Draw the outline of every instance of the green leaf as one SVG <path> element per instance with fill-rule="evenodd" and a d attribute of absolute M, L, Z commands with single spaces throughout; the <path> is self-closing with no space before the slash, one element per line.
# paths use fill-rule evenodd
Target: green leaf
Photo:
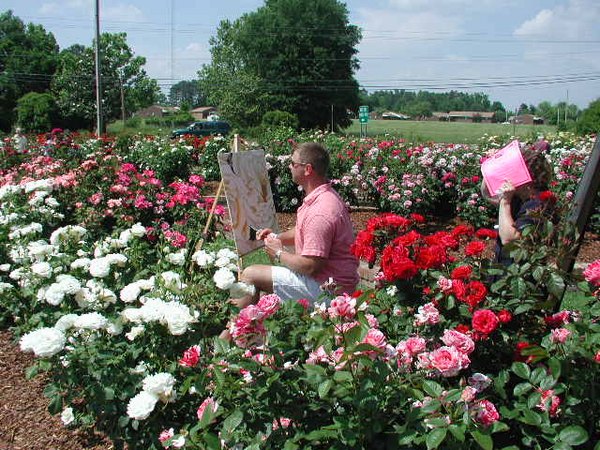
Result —
<path fill-rule="evenodd" d="M 333 381 L 330 379 L 324 381 L 319 385 L 318 390 L 318 394 L 320 398 L 325 398 L 333 385 Z"/>
<path fill-rule="evenodd" d="M 546 369 L 544 368 L 538 367 L 531 373 L 530 378 L 531 383 L 532 383 L 539 386 L 543 379 L 546 375 Z"/>
<path fill-rule="evenodd" d="M 338 434 L 336 430 L 332 430 L 327 428 L 320 428 L 322 429 L 315 430 L 309 433 L 306 437 L 307 440 L 312 441 L 326 440 L 328 439 L 337 437 Z"/>
<path fill-rule="evenodd" d="M 567 443 L 571 445 L 580 445 L 588 441 L 588 432 L 580 426 L 574 425 L 565 428 L 560 431 L 559 435 L 559 439 L 563 442 Z"/>
<path fill-rule="evenodd" d="M 562 366 L 560 361 L 556 358 L 550 358 L 547 363 L 553 376 L 555 380 L 559 378 L 561 374 Z"/>
<path fill-rule="evenodd" d="M 490 435 L 489 434 L 485 434 L 477 430 L 474 430 L 470 432 L 472 436 L 481 448 L 485 450 L 492 450 L 493 448 L 493 441 Z"/>
<path fill-rule="evenodd" d="M 435 428 L 428 433 L 426 437 L 426 441 L 427 449 L 434 449 L 439 447 L 446 437 L 447 433 L 447 428 Z"/>
<path fill-rule="evenodd" d="M 535 425 L 538 426 L 541 424 L 542 420 L 541 416 L 537 413 L 529 409 L 525 409 L 524 411 L 523 409 L 523 415 L 519 420 L 524 423 L 531 425 Z"/>
<path fill-rule="evenodd" d="M 59 395 L 53 396 L 48 406 L 48 411 L 53 415 L 54 415 L 62 411 L 63 407 L 62 397 Z"/>
<path fill-rule="evenodd" d="M 465 438 L 465 432 L 466 426 L 462 425 L 453 424 L 448 427 L 448 429 L 454 437 L 454 438 L 460 442 L 464 442 Z"/>
<path fill-rule="evenodd" d="M 522 362 L 514 362 L 512 365 L 511 369 L 515 374 L 521 378 L 525 379 L 529 379 L 531 373 L 530 369 L 528 365 Z"/>
<path fill-rule="evenodd" d="M 525 293 L 526 293 L 527 287 L 525 281 L 521 278 L 516 278 L 512 280 L 511 285 L 511 289 L 514 296 L 520 298 L 524 297 Z"/>
<path fill-rule="evenodd" d="M 353 378 L 351 373 L 347 371 L 336 371 L 333 376 L 334 381 L 341 383 L 350 381 L 350 383 L 353 379 Z"/>
<path fill-rule="evenodd" d="M 514 395 L 517 396 L 523 395 L 525 393 L 531 390 L 534 387 L 528 382 L 524 382 L 516 385 L 513 391 Z"/>
<path fill-rule="evenodd" d="M 423 389 L 429 396 L 434 397 L 440 397 L 443 391 L 443 390 L 442 386 L 434 381 L 430 380 L 424 380 L 423 383 Z"/>
<path fill-rule="evenodd" d="M 114 389 L 106 387 L 104 389 L 104 398 L 106 401 L 110 401 L 114 399 L 115 398 L 115 394 Z"/>
<path fill-rule="evenodd" d="M 35 377 L 38 373 L 38 367 L 37 365 L 33 365 L 29 367 L 25 370 L 26 379 L 29 380 Z"/>
<path fill-rule="evenodd" d="M 235 430 L 239 425 L 242 422 L 244 414 L 241 410 L 237 409 L 223 421 L 223 430 L 229 434 Z"/>

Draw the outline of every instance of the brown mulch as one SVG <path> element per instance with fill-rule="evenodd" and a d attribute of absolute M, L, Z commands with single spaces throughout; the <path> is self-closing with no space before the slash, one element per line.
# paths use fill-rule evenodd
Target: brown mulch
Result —
<path fill-rule="evenodd" d="M 10 332 L 0 330 L 0 450 L 44 450 L 48 449 L 65 450 L 77 450 L 81 449 L 102 450 L 114 449 L 114 445 L 107 439 L 101 436 L 80 430 L 67 428 L 63 426 L 59 416 L 52 416 L 47 412 L 48 401 L 43 395 L 46 379 L 42 376 L 38 376 L 31 380 L 25 380 L 25 369 L 33 363 L 33 357 L 29 354 L 22 353 L 12 340 Z M 600 236 L 588 233 L 576 261 L 583 263 L 588 263 L 600 258 Z M 378 214 L 373 210 L 357 210 L 350 213 L 356 231 L 363 229 L 368 219 Z M 286 230 L 295 224 L 295 214 L 278 214 L 279 230 Z M 456 224 L 452 221 L 438 224 L 440 228 L 447 228 Z"/>
<path fill-rule="evenodd" d="M 62 423 L 59 415 L 53 416 L 47 411 L 48 399 L 42 395 L 47 380 L 42 376 L 38 376 L 31 380 L 25 380 L 25 369 L 33 364 L 33 355 L 22 353 L 12 340 L 12 334 L 7 331 L 0 331 L 0 450 L 79 450 L 83 449 L 98 450 L 114 449 L 113 445 L 106 439 L 94 434 L 89 434 L 82 430 L 66 428 Z"/>

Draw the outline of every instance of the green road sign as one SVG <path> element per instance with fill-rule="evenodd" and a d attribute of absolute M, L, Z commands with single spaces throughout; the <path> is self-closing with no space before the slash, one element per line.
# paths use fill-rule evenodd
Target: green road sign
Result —
<path fill-rule="evenodd" d="M 369 119 L 369 107 L 367 106 L 360 106 L 359 109 L 359 119 L 360 123 L 367 123 Z"/>

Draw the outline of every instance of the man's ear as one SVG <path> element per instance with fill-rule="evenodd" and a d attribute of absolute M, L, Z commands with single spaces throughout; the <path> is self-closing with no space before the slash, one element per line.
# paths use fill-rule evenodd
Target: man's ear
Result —
<path fill-rule="evenodd" d="M 312 164 L 308 163 L 304 166 L 305 168 L 305 174 L 307 175 L 309 175 L 315 172 L 314 171 Z"/>

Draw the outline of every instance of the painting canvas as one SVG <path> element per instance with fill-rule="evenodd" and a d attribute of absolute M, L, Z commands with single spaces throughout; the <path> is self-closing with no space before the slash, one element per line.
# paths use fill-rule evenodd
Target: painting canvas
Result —
<path fill-rule="evenodd" d="M 223 153 L 218 154 L 218 161 L 224 186 L 232 224 L 234 238 L 238 254 L 242 256 L 262 246 L 263 242 L 254 240 L 255 234 L 252 229 L 270 228 L 278 233 L 278 228 L 269 177 L 267 173 L 264 150 L 251 150 L 250 151 Z"/>

